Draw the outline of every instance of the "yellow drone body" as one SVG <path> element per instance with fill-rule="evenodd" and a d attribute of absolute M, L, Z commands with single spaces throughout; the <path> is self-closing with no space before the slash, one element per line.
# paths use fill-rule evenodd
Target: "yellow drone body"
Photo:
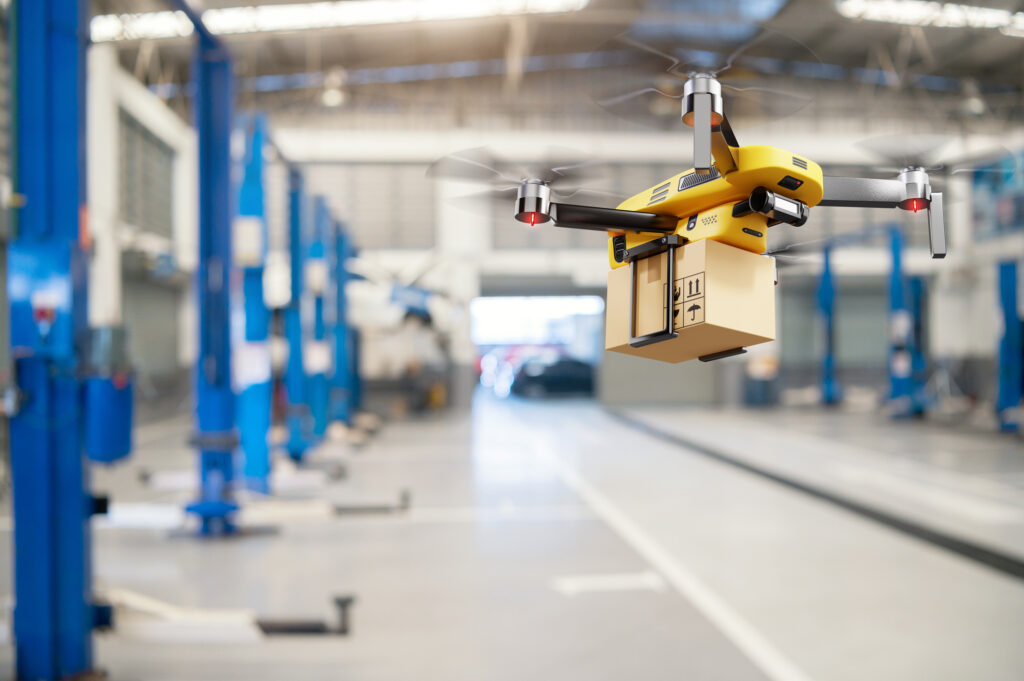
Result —
<path fill-rule="evenodd" d="M 679 220 L 674 233 L 689 242 L 710 239 L 759 254 L 766 251 L 766 231 L 771 218 L 756 211 L 734 217 L 734 206 L 748 198 L 755 189 L 765 188 L 779 196 L 799 201 L 809 206 L 817 205 L 823 197 L 823 174 L 819 164 L 776 147 L 758 146 L 729 147 L 736 162 L 736 169 L 724 175 L 715 172 L 700 174 L 691 168 L 633 196 L 620 204 L 617 209 L 677 216 Z M 642 232 L 626 233 L 609 230 L 611 237 L 625 237 L 625 248 L 632 248 L 664 236 Z M 623 267 L 626 263 L 617 260 L 614 239 L 609 239 L 609 261 L 612 268 Z"/>

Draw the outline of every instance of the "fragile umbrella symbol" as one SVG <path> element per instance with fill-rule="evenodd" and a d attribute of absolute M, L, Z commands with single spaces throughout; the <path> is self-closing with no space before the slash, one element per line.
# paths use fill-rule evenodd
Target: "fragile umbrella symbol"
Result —
<path fill-rule="evenodd" d="M 696 311 L 701 309 L 701 306 L 697 304 L 692 304 L 686 311 L 691 313 L 691 321 L 695 321 L 695 315 Z"/>

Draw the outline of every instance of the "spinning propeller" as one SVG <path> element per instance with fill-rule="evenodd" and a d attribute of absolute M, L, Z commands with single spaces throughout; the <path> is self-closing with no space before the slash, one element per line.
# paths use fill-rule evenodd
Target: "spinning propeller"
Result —
<path fill-rule="evenodd" d="M 813 94 L 793 88 L 793 75 L 822 67 L 819 58 L 805 45 L 786 35 L 770 29 L 760 29 L 755 36 L 725 41 L 718 32 L 708 31 L 705 39 L 691 33 L 682 41 L 670 35 L 664 39 L 647 38 L 628 32 L 611 39 L 589 57 L 590 75 L 588 88 L 595 103 L 612 114 L 642 125 L 661 128 L 678 120 L 681 106 L 692 92 L 688 86 L 694 78 L 708 78 L 718 82 L 715 88 L 720 111 L 722 89 L 730 100 L 730 107 L 736 107 L 742 114 L 778 118 L 793 114 L 813 101 Z"/>
<path fill-rule="evenodd" d="M 613 39 L 591 57 L 591 95 L 597 105 L 614 115 L 643 124 L 664 127 L 666 122 L 679 120 L 694 129 L 694 166 L 698 173 L 710 174 L 713 164 L 722 175 L 736 168 L 736 159 L 728 148 L 739 146 L 728 121 L 723 103 L 723 92 L 730 98 L 730 105 L 744 112 L 778 118 L 797 112 L 812 101 L 812 95 L 796 91 L 791 85 L 793 72 L 822 66 L 814 52 L 798 41 L 770 29 L 761 29 L 753 38 L 724 45 L 720 38 L 703 41 L 691 39 L 684 44 L 644 42 L 627 33 Z"/>
<path fill-rule="evenodd" d="M 607 178 L 608 167 L 606 163 L 587 158 L 578 152 L 559 148 L 550 148 L 543 162 L 531 164 L 522 164 L 503 159 L 485 146 L 461 151 L 441 158 L 428 168 L 426 176 L 437 179 L 449 179 L 486 185 L 486 190 L 459 197 L 455 201 L 470 210 L 491 205 L 479 199 L 506 202 L 515 201 L 515 218 L 519 221 L 534 226 L 554 220 L 558 222 L 573 221 L 573 225 L 562 225 L 604 230 L 604 226 L 587 227 L 583 226 L 596 212 L 613 210 L 594 206 L 577 206 L 567 201 L 583 201 L 596 204 L 619 203 L 624 197 L 614 192 L 583 186 L 585 182 L 599 183 Z"/>
<path fill-rule="evenodd" d="M 1014 155 L 1006 146 L 999 144 L 988 145 L 980 156 L 972 154 L 949 137 L 929 134 L 892 134 L 873 137 L 859 141 L 856 145 L 881 163 L 877 170 L 895 172 L 911 167 L 920 168 L 931 174 L 953 175 L 961 173 L 986 172 L 1010 173 L 1015 176 L 1020 172 L 1019 163 L 1014 161 L 1011 167 L 993 167 L 992 159 L 1014 159 Z"/>

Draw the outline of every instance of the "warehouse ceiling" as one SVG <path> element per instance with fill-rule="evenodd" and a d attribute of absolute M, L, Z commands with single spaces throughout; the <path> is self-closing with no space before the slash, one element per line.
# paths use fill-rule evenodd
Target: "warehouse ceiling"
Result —
<path fill-rule="evenodd" d="M 1024 86 L 1024 39 L 989 28 L 913 26 L 845 18 L 832 0 L 592 0 L 582 9 L 571 13 L 540 14 L 223 36 L 235 58 L 243 103 L 271 109 L 320 106 L 324 89 L 342 90 L 346 106 L 433 99 L 451 105 L 467 99 L 489 99 L 491 107 L 515 108 L 519 92 L 524 109 L 550 106 L 561 112 L 567 108 L 549 101 L 551 88 L 564 90 L 567 79 L 593 82 L 596 68 L 620 72 L 624 65 L 593 62 L 585 55 L 607 50 L 607 41 L 626 31 L 643 42 L 660 47 L 722 44 L 730 48 L 766 31 L 792 38 L 772 44 L 772 56 L 784 63 L 781 73 L 752 73 L 752 80 L 771 76 L 797 82 L 795 87 L 832 93 L 855 86 L 919 102 L 920 93 L 950 101 L 975 117 L 993 115 L 1005 121 L 1024 117 L 1021 96 Z M 184 110 L 190 48 L 189 38 L 117 41 L 124 67 Z M 161 0 L 94 0 L 96 15 L 163 11 L 168 7 Z M 958 4 L 1019 11 L 1024 1 L 965 0 Z M 252 5 L 252 0 L 208 0 L 201 7 L 214 9 Z M 540 92 L 531 92 L 531 84 L 544 84 Z"/>

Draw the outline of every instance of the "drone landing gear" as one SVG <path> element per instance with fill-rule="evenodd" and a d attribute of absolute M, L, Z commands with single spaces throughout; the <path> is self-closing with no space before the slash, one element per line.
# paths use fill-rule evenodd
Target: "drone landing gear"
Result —
<path fill-rule="evenodd" d="M 713 361 L 730 357 L 736 356 L 747 353 L 746 348 L 739 347 L 698 357 L 699 361 L 707 363 Z"/>
<path fill-rule="evenodd" d="M 675 279 L 676 249 L 685 244 L 687 240 L 676 235 L 668 235 L 625 251 L 625 258 L 630 268 L 630 311 L 628 319 L 629 327 L 629 346 L 637 348 L 677 337 L 679 335 L 673 330 L 674 314 L 672 291 Z M 666 316 L 663 328 L 657 331 L 637 336 L 637 262 L 645 258 L 658 257 L 663 253 L 666 257 L 667 280 L 665 306 Z"/>

